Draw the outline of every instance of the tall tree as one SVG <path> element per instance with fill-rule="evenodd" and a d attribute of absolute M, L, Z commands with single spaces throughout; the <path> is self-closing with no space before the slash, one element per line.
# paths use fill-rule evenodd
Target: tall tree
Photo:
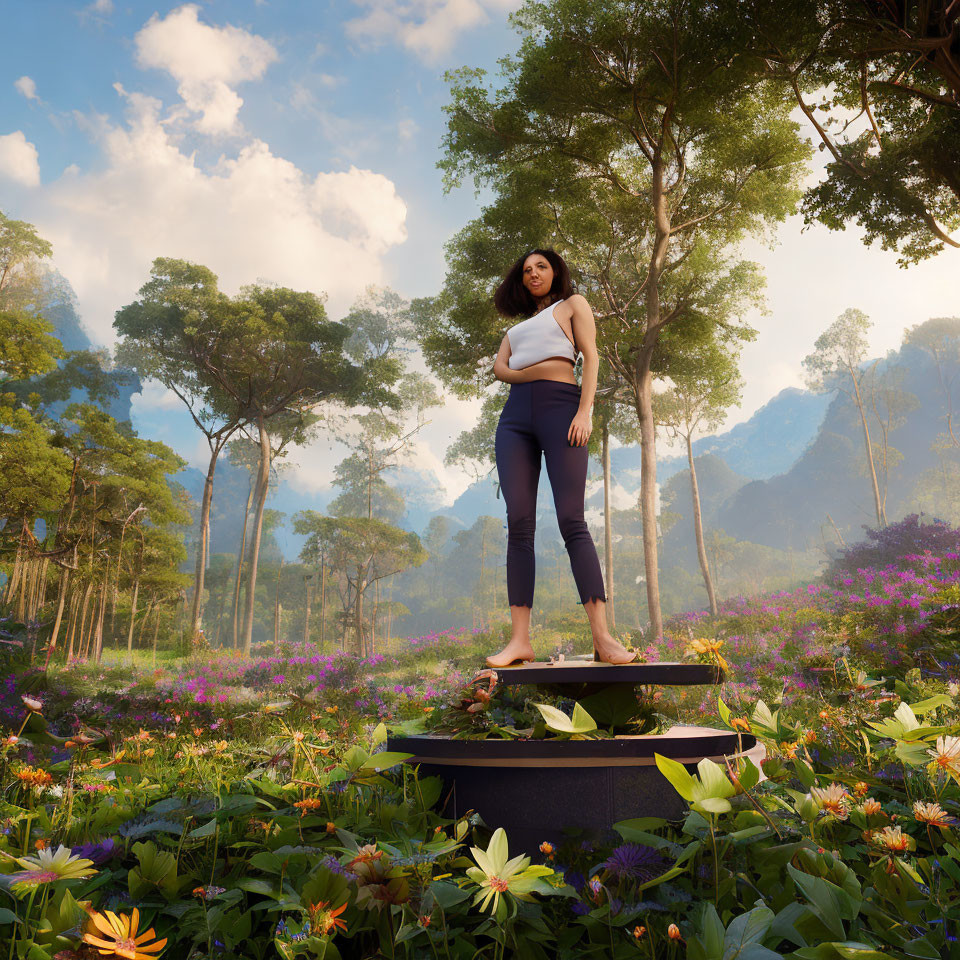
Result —
<path fill-rule="evenodd" d="M 564 229 L 578 270 L 595 277 L 598 346 L 630 395 L 641 429 L 641 497 L 648 606 L 653 632 L 661 635 L 656 529 L 656 456 L 652 400 L 656 355 L 667 331 L 705 318 L 717 324 L 734 321 L 755 293 L 759 276 L 754 265 L 738 264 L 723 255 L 743 237 L 793 213 L 810 148 L 799 136 L 785 93 L 759 81 L 756 66 L 736 58 L 749 39 L 733 7 L 684 0 L 640 7 L 625 0 L 598 5 L 587 0 L 555 0 L 522 8 L 511 19 L 526 34 L 518 56 L 502 61 L 507 84 L 492 97 L 481 84 L 484 71 L 465 69 L 447 74 L 453 88 L 442 168 L 448 190 L 466 174 L 499 190 L 515 175 L 551 183 L 550 192 L 533 190 L 537 200 L 580 190 L 579 218 Z M 599 251 L 619 248 L 614 260 L 575 255 L 579 243 Z M 622 245 L 610 239 L 626 221 L 633 243 Z M 467 286 L 468 310 L 476 314 L 476 295 Z M 450 311 L 465 283 L 446 295 Z M 487 309 L 487 341 L 495 336 Z"/>
<path fill-rule="evenodd" d="M 864 312 L 855 308 L 847 308 L 816 341 L 813 352 L 803 360 L 807 384 L 815 392 L 830 392 L 837 390 L 845 394 L 857 410 L 861 423 L 868 476 L 874 501 L 875 513 L 878 526 L 884 526 L 883 511 L 873 448 L 871 441 L 866 406 L 869 398 L 864 396 L 863 387 L 867 373 L 862 366 L 868 350 L 867 335 L 871 322 Z"/>
<path fill-rule="evenodd" d="M 690 479 L 694 530 L 698 559 L 711 613 L 716 617 L 718 610 L 715 589 L 708 562 L 703 529 L 700 493 L 692 444 L 696 432 L 713 432 L 721 426 L 730 407 L 739 403 L 744 383 L 737 369 L 738 357 L 725 350 L 715 348 L 703 350 L 696 358 L 686 358 L 671 369 L 672 387 L 654 397 L 654 412 L 656 421 L 672 439 L 681 438 L 685 443 Z"/>
<path fill-rule="evenodd" d="M 224 316 L 220 331 L 224 343 L 230 343 L 232 363 L 212 372 L 217 388 L 242 410 L 248 422 L 256 427 L 260 450 L 258 489 L 263 499 L 256 504 L 251 538 L 242 637 L 243 653 L 249 653 L 252 637 L 254 604 L 263 512 L 272 459 L 271 430 L 276 417 L 294 431 L 295 443 L 304 438 L 302 431 L 322 417 L 316 412 L 325 407 L 366 402 L 391 407 L 399 402 L 389 389 L 399 372 L 391 358 L 374 357 L 361 364 L 352 364 L 343 347 L 350 332 L 345 325 L 328 320 L 322 301 L 313 293 L 253 284 L 243 287 Z"/>
<path fill-rule="evenodd" d="M 236 345 L 224 336 L 226 317 L 231 311 L 231 299 L 219 290 L 217 278 L 209 268 L 173 258 L 158 258 L 153 261 L 150 279 L 139 289 L 139 299 L 118 310 L 113 325 L 120 337 L 116 350 L 117 361 L 135 370 L 142 377 L 160 382 L 180 399 L 207 442 L 209 457 L 200 509 L 190 628 L 191 637 L 200 629 L 210 532 L 210 518 L 215 471 L 220 454 L 233 435 L 252 416 L 247 403 L 223 388 L 223 382 L 234 374 L 238 359 Z"/>
<path fill-rule="evenodd" d="M 378 581 L 425 562 L 427 554 L 415 533 L 402 530 L 380 520 L 354 517 L 336 518 L 323 516 L 313 511 L 303 511 L 294 518 L 294 532 L 307 537 L 300 556 L 307 564 L 317 564 L 322 555 L 337 570 L 343 574 L 347 584 L 345 610 L 350 610 L 356 643 L 356 652 L 362 656 L 372 652 L 368 647 L 364 603 L 368 589 Z"/>

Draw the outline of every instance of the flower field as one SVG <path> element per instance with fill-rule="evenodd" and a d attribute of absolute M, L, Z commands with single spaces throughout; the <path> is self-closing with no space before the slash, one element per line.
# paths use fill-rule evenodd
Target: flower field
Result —
<path fill-rule="evenodd" d="M 399 653 L 360 658 L 303 644 L 256 650 L 249 659 L 222 652 L 187 660 L 75 662 L 45 674 L 15 642 L 6 646 L 0 722 L 0 957 L 19 958 L 373 958 L 662 958 L 960 958 L 960 653 L 960 537 L 947 527 L 917 529 L 909 520 L 848 552 L 819 582 L 788 592 L 726 601 L 717 618 L 695 613 L 671 621 L 662 644 L 625 634 L 647 660 L 720 660 L 729 677 L 721 687 L 646 693 L 645 723 L 695 722 L 753 733 L 767 748 L 761 771 L 747 760 L 725 768 L 704 760 L 695 774 L 663 758 L 659 766 L 690 807 L 682 823 L 649 818 L 619 822 L 610 836 L 543 836 L 539 850 L 519 851 L 497 825 L 469 816 L 453 821 L 440 815 L 441 785 L 385 750 L 388 729 L 445 730 L 459 736 L 601 736 L 537 724 L 536 704 L 510 701 L 495 682 L 474 682 L 479 663 L 502 638 L 464 629 L 407 639 Z M 573 641 L 547 629 L 533 641 L 541 656 L 575 653 Z"/>

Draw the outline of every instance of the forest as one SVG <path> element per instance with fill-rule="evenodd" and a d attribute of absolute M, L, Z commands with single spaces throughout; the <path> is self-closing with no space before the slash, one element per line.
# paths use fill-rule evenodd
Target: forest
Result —
<path fill-rule="evenodd" d="M 870 287 L 892 263 L 906 276 L 960 256 L 960 8 L 953 3 L 529 1 L 498 12 L 522 38 L 497 64 L 444 71 L 443 135 L 435 158 L 445 196 L 466 184 L 486 197 L 443 243 L 443 281 L 425 296 L 351 276 L 352 303 L 335 309 L 325 283 L 278 283 L 254 266 L 239 281 L 231 263 L 156 243 L 106 317 L 84 312 L 85 283 L 28 191 L 0 193 L 0 955 L 13 960 L 320 958 L 327 960 L 629 960 L 852 960 L 960 958 L 960 322 L 934 288 L 915 280 L 892 346 Z M 494 441 L 511 385 L 493 374 L 505 327 L 493 298 L 509 264 L 544 248 L 562 255 L 595 320 L 596 341 L 573 370 L 597 363 L 584 509 L 607 589 L 601 620 L 632 660 L 603 663 L 543 476 L 536 508 L 536 592 L 528 631 L 538 659 L 483 669 L 484 658 L 517 634 L 507 590 L 507 525 Z M 166 67 L 181 101 L 159 122 L 161 101 L 114 84 L 141 135 L 184 124 L 242 139 L 236 85 L 259 79 L 280 52 L 246 27 L 203 22 L 232 12 L 188 4 L 145 20 L 133 40 L 142 69 Z M 749 391 L 747 350 L 778 332 L 764 267 L 747 253 L 796 218 L 835 234 L 849 230 L 875 265 L 872 276 L 837 263 L 848 305 L 822 312 L 831 277 L 796 276 L 796 298 L 809 306 L 800 374 L 737 420 Z M 443 465 L 471 478 L 455 499 L 441 490 L 425 436 L 456 401 L 472 411 L 467 426 L 444 437 Z M 183 30 L 234 65 L 200 76 L 169 29 Z M 210 181 L 270 152 L 261 140 L 210 167 Z M 305 453 L 330 471 L 328 490 L 305 484 Z M 47 108 L 27 75 L 13 85 L 33 109 Z M 79 22 L 104 23 L 114 4 L 92 3 Z M 23 139 L 0 139 L 0 176 Z M 132 142 L 104 120 L 115 146 Z M 356 214 L 345 199 L 331 221 Z"/>

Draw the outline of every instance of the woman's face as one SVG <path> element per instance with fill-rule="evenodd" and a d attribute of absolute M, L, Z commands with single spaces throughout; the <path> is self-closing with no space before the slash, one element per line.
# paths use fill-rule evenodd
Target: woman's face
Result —
<path fill-rule="evenodd" d="M 525 259 L 523 269 L 523 284 L 530 292 L 534 298 L 539 298 L 548 294 L 552 286 L 554 275 L 554 271 L 548 260 L 542 254 L 532 254 Z"/>

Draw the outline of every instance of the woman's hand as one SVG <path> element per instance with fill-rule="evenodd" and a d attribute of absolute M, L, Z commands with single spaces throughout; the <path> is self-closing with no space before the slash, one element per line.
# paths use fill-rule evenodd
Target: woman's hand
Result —
<path fill-rule="evenodd" d="M 592 432 L 592 418 L 589 413 L 578 409 L 577 413 L 574 417 L 568 430 L 568 442 L 573 446 L 579 446 L 586 445 Z"/>

